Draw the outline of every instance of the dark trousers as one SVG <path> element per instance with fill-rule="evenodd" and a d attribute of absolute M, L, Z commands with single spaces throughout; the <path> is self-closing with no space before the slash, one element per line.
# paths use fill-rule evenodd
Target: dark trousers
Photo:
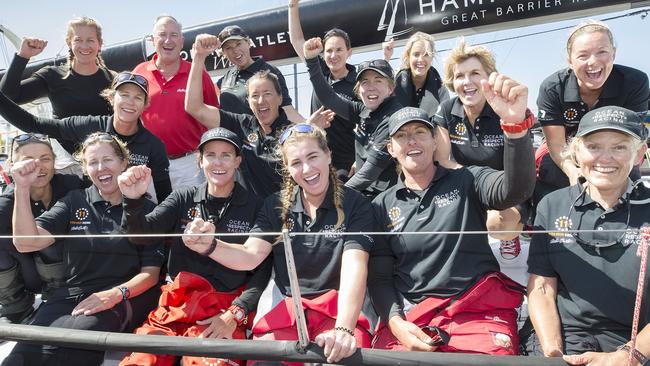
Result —
<path fill-rule="evenodd" d="M 148 312 L 155 308 L 160 292 L 158 286 L 154 286 L 143 294 L 120 303 L 111 309 L 96 314 L 75 316 L 70 315 L 72 311 L 88 294 L 64 298 L 52 298 L 40 307 L 30 325 L 46 326 L 73 329 L 115 332 L 130 332 L 145 320 Z M 104 358 L 104 351 L 100 351 L 66 348 L 48 345 L 39 345 L 23 343 L 18 343 L 2 364 L 3 366 L 60 365 L 71 366 L 75 365 L 84 366 L 100 365 Z"/>
<path fill-rule="evenodd" d="M 626 330 L 574 329 L 562 329 L 563 349 L 563 353 L 567 355 L 572 355 L 581 354 L 585 352 L 612 352 L 616 351 L 617 347 L 629 341 L 631 330 Z M 523 355 L 538 356 L 543 356 L 543 350 L 530 321 L 528 319 L 520 331 L 521 350 Z"/>

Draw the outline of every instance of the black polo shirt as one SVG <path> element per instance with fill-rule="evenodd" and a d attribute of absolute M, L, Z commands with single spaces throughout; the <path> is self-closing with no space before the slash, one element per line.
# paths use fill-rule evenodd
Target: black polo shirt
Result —
<path fill-rule="evenodd" d="M 449 94 L 443 84 L 440 76 L 438 72 L 434 67 L 430 67 L 427 73 L 425 84 L 421 89 L 417 89 L 412 81 L 412 74 L 410 69 L 403 69 L 398 72 L 395 78 L 395 95 L 400 103 L 404 106 L 418 107 L 426 111 L 429 117 L 433 117 L 439 106 L 442 102 L 449 99 Z"/>
<path fill-rule="evenodd" d="M 230 198 L 216 198 L 207 193 L 207 182 L 200 185 L 180 189 L 174 191 L 150 213 L 145 215 L 144 206 L 146 201 L 142 198 L 138 199 L 125 199 L 123 204 L 124 210 L 123 221 L 129 233 L 182 233 L 190 222 L 197 217 L 207 219 L 211 216 L 215 217 L 216 233 L 242 233 L 242 236 L 228 236 L 222 238 L 225 242 L 243 244 L 246 240 L 249 232 L 262 205 L 262 200 L 236 183 Z M 260 295 L 268 283 L 272 268 L 270 260 L 266 261 L 254 271 L 237 271 L 223 266 L 210 258 L 187 248 L 180 237 L 173 237 L 168 258 L 168 272 L 173 279 L 179 272 L 185 271 L 197 274 L 208 280 L 217 291 L 230 292 L 247 283 L 247 288 L 234 302 L 249 312 L 255 310 Z"/>
<path fill-rule="evenodd" d="M 163 261 L 163 251 L 160 242 L 154 245 L 146 246 L 137 245 L 122 237 L 108 237 L 94 238 L 82 237 L 77 238 L 60 239 L 63 245 L 63 255 L 66 266 L 66 288 L 69 295 L 87 294 L 108 289 L 129 280 L 140 272 L 141 268 L 147 266 L 161 266 Z M 79 235 L 125 233 L 121 226 L 122 204 L 112 205 L 103 199 L 94 185 L 86 189 L 71 191 L 51 208 L 36 219 L 36 224 L 52 234 L 64 234 Z M 152 202 L 147 201 L 146 209 L 147 213 L 155 206 Z"/>
<path fill-rule="evenodd" d="M 555 73 L 546 78 L 541 84 L 537 101 L 538 111 L 538 120 L 542 126 L 556 125 L 565 126 L 567 138 L 574 136 L 580 120 L 589 110 L 587 104 L 582 101 L 579 92 L 578 82 L 574 72 L 569 67 Z M 599 99 L 593 108 L 612 105 L 623 107 L 638 112 L 646 111 L 649 95 L 649 87 L 648 76 L 643 72 L 633 68 L 620 65 L 614 65 L 611 73 L 603 86 Z"/>
<path fill-rule="evenodd" d="M 345 185 L 373 196 L 379 194 L 396 182 L 397 178 L 395 164 L 386 147 L 389 137 L 388 120 L 393 113 L 403 107 L 394 96 L 386 98 L 380 106 L 374 111 L 368 110 L 363 103 L 347 99 L 339 96 L 328 83 L 323 74 L 317 58 L 305 59 L 314 91 L 323 104 L 344 119 L 349 121 L 355 125 L 355 159 L 356 173 Z M 365 168 L 366 162 L 370 163 Z"/>
<path fill-rule="evenodd" d="M 332 163 L 336 169 L 350 170 L 351 167 L 355 160 L 355 141 L 354 132 L 355 124 L 343 118 L 337 114 L 331 122 L 330 127 L 326 129 L 328 145 L 332 153 Z M 322 57 L 319 57 L 324 75 L 334 91 L 341 97 L 350 100 L 358 101 L 354 92 L 354 88 L 356 81 L 356 68 L 352 65 L 346 64 L 348 73 L 344 78 L 337 80 L 333 80 L 328 68 L 324 64 Z M 313 113 L 323 105 L 318 98 L 315 92 L 312 92 L 311 105 L 311 112 Z"/>
<path fill-rule="evenodd" d="M 281 132 L 291 123 L 281 108 L 279 112 L 279 116 L 272 125 L 271 134 L 265 135 L 256 118 L 251 115 L 233 113 L 220 109 L 220 126 L 225 128 L 237 134 L 243 140 L 242 149 L 243 160 L 240 169 L 243 179 L 242 183 L 247 189 L 251 189 L 258 197 L 264 198 L 280 190 L 282 179 L 280 174 L 281 168 L 281 162 L 275 155 L 274 151 Z"/>
<path fill-rule="evenodd" d="M 557 279 L 557 306 L 563 330 L 581 330 L 602 329 L 631 331 L 635 297 L 640 267 L 640 257 L 636 254 L 641 241 L 635 230 L 650 225 L 650 191 L 641 183 L 635 190 L 629 180 L 627 190 L 613 208 L 605 209 L 586 194 L 582 194 L 582 185 L 571 186 L 550 193 L 539 203 L 534 230 L 559 230 L 550 234 L 533 234 L 528 261 L 529 273 Z M 626 232 L 581 233 L 579 242 L 566 230 L 602 230 L 630 230 Z M 648 287 L 646 286 L 640 329 L 648 322 Z M 593 239 L 603 243 L 616 242 L 608 246 L 598 248 L 592 245 Z M 646 284 L 650 279 L 646 276 Z"/>
<path fill-rule="evenodd" d="M 504 154 L 505 171 L 498 171 L 488 167 L 473 166 L 450 170 L 438 165 L 431 183 L 425 190 L 417 192 L 406 187 L 401 178 L 397 184 L 375 198 L 373 205 L 380 231 L 393 232 L 486 231 L 487 209 L 503 209 L 514 206 L 528 198 L 534 189 L 535 175 L 532 142 L 527 136 L 516 140 L 506 140 L 506 150 Z M 486 273 L 499 271 L 499 265 L 490 248 L 486 234 L 450 234 L 396 235 L 378 237 L 376 246 L 372 253 L 371 279 L 383 278 L 384 283 L 373 283 L 370 293 L 378 313 L 386 320 L 391 316 L 402 311 L 402 301 L 398 299 L 395 290 L 410 302 L 418 303 L 430 296 L 451 297 L 468 288 Z"/>
<path fill-rule="evenodd" d="M 226 111 L 237 113 L 243 113 L 253 115 L 253 113 L 249 106 L 247 99 L 247 90 L 246 83 L 256 72 L 268 70 L 277 76 L 280 84 L 282 99 L 282 107 L 293 104 L 286 84 L 285 78 L 278 68 L 264 61 L 261 56 L 257 57 L 253 57 L 254 62 L 247 68 L 243 70 L 239 70 L 235 67 L 230 67 L 222 78 L 217 81 L 217 85 L 220 89 L 220 108 Z"/>
<path fill-rule="evenodd" d="M 30 199 L 32 213 L 34 217 L 37 217 L 53 206 L 57 201 L 63 197 L 70 191 L 82 188 L 83 182 L 80 178 L 75 175 L 67 175 L 55 174 L 50 182 L 52 189 L 52 197 L 48 207 L 41 201 L 35 201 Z M 12 183 L 4 190 L 0 196 L 0 234 L 5 235 L 12 235 L 12 218 L 14 206 L 14 184 Z M 0 245 L 14 246 L 11 239 L 0 239 Z"/>
<path fill-rule="evenodd" d="M 465 114 L 462 103 L 458 97 L 454 98 L 443 102 L 433 118 L 434 122 L 448 131 L 452 155 L 455 161 L 466 166 L 472 165 L 487 166 L 497 170 L 503 170 L 503 163 L 504 135 L 500 125 L 500 118 L 493 110 L 487 101 L 473 127 Z"/>
<path fill-rule="evenodd" d="M 171 184 L 168 171 L 169 163 L 164 144 L 138 121 L 137 133 L 130 136 L 123 136 L 117 133 L 113 127 L 113 115 L 99 116 L 76 116 L 60 119 L 40 118 L 29 113 L 8 99 L 4 94 L 0 93 L 0 113 L 9 123 L 23 131 L 45 134 L 57 140 L 66 140 L 78 146 L 93 132 L 106 132 L 116 136 L 125 142 L 130 152 L 129 165 L 147 165 L 152 171 L 152 176 L 157 195 L 158 201 L 162 201 L 171 191 Z"/>
<path fill-rule="evenodd" d="M 291 241 L 301 293 L 304 297 L 313 297 L 333 289 L 339 290 L 342 254 L 346 250 L 357 249 L 369 252 L 375 242 L 369 235 L 353 234 L 345 235 L 346 232 L 372 232 L 374 228 L 374 219 L 370 202 L 358 192 L 343 186 L 343 210 L 346 216 L 340 227 L 335 229 L 337 218 L 337 212 L 333 201 L 330 187 L 323 202 L 317 211 L 316 218 L 312 220 L 304 209 L 299 188 L 294 191 L 294 202 L 288 213 L 288 228 L 290 232 L 327 232 L 332 234 L 312 236 L 303 235 L 291 237 Z M 251 233 L 280 232 L 282 228 L 280 192 L 266 199 Z M 276 284 L 284 295 L 291 297 L 291 293 L 283 245 L 273 245 L 272 253 Z M 262 236 L 268 243 L 274 243 L 278 237 L 270 236 Z"/>

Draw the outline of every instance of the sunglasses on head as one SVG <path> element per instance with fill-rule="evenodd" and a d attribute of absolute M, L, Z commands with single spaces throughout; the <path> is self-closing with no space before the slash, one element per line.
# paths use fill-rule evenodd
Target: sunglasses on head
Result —
<path fill-rule="evenodd" d="M 26 133 L 15 136 L 12 140 L 10 151 L 11 157 L 10 155 L 10 160 L 12 159 L 13 155 L 14 148 L 17 146 L 21 146 L 30 142 L 41 142 L 51 146 L 50 140 L 48 136 L 44 134 L 36 133 Z"/>
<path fill-rule="evenodd" d="M 147 90 L 148 90 L 148 81 L 143 76 L 129 72 L 122 72 L 117 75 L 115 83 L 119 83 L 132 80 Z"/>
<path fill-rule="evenodd" d="M 218 34 L 218 39 L 222 42 L 227 38 L 231 36 L 236 36 L 247 37 L 244 33 L 242 29 L 236 27 L 230 29 L 224 30 Z"/>
<path fill-rule="evenodd" d="M 390 65 L 387 61 L 379 59 L 374 60 L 366 61 L 360 63 L 359 65 L 359 69 L 364 69 L 369 67 L 378 68 L 386 68 L 390 67 Z"/>
<path fill-rule="evenodd" d="M 303 124 L 297 124 L 285 130 L 280 137 L 278 141 L 280 145 L 283 145 L 286 140 L 290 137 L 293 132 L 304 133 L 310 133 L 314 131 L 314 129 L 312 125 L 301 123 Z"/>

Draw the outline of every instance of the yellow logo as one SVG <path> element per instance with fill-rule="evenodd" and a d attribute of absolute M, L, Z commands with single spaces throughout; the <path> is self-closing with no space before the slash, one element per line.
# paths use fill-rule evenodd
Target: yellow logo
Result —
<path fill-rule="evenodd" d="M 190 220 L 192 220 L 196 218 L 201 216 L 200 213 L 199 209 L 196 208 L 196 207 L 192 207 L 187 211 L 187 215 Z"/>
<path fill-rule="evenodd" d="M 569 108 L 565 110 L 563 114 L 564 119 L 568 121 L 574 121 L 576 120 L 578 115 L 578 111 L 574 108 Z"/>
<path fill-rule="evenodd" d="M 457 135 L 461 135 L 461 136 L 466 134 L 466 128 L 464 124 L 457 124 L 455 127 L 455 131 Z"/>
<path fill-rule="evenodd" d="M 251 133 L 247 135 L 247 140 L 251 143 L 253 144 L 257 142 L 258 140 L 258 134 L 254 132 Z"/>
<path fill-rule="evenodd" d="M 89 214 L 89 211 L 85 208 L 80 208 L 75 211 L 75 218 L 80 221 L 82 221 L 88 218 Z"/>

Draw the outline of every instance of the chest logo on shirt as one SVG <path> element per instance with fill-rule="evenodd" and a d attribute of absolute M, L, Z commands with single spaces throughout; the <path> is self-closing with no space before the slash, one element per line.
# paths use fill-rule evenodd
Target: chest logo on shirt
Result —
<path fill-rule="evenodd" d="M 391 231 L 396 231 L 400 229 L 404 222 L 404 218 L 402 217 L 402 213 L 400 208 L 398 207 L 393 207 L 388 210 L 388 216 L 390 220 L 390 223 L 388 227 Z"/>
<path fill-rule="evenodd" d="M 454 128 L 456 134 L 460 136 L 462 136 L 466 134 L 467 130 L 464 124 L 459 124 L 461 123 L 457 124 L 456 123 L 455 130 Z"/>
<path fill-rule="evenodd" d="M 577 119 L 578 115 L 578 111 L 574 108 L 569 108 L 564 111 L 563 116 L 566 121 L 574 121 Z"/>
<path fill-rule="evenodd" d="M 288 231 L 293 231 L 295 224 L 294 219 L 290 217 L 286 221 L 286 227 Z"/>
<path fill-rule="evenodd" d="M 247 139 L 250 144 L 256 144 L 259 138 L 258 139 L 258 134 L 254 132 L 251 132 L 251 133 L 247 135 Z"/>
<path fill-rule="evenodd" d="M 200 211 L 199 209 L 195 207 L 191 207 L 187 212 L 187 215 L 188 219 L 192 220 L 196 218 L 201 216 Z"/>
<path fill-rule="evenodd" d="M 435 207 L 441 208 L 450 205 L 454 202 L 459 200 L 460 198 L 460 191 L 457 189 L 453 189 L 455 190 L 442 194 L 433 196 L 432 202 L 437 206 Z"/>
<path fill-rule="evenodd" d="M 573 224 L 571 219 L 567 216 L 560 216 L 555 219 L 554 224 L 555 228 L 559 232 L 552 232 L 548 234 L 556 239 L 550 241 L 555 243 L 559 242 L 564 243 L 568 243 L 572 242 L 572 235 L 566 232 L 571 229 Z"/>
<path fill-rule="evenodd" d="M 80 208 L 75 211 L 75 218 L 79 221 L 83 221 L 87 219 L 89 215 L 89 211 L 85 208 Z"/>
<path fill-rule="evenodd" d="M 251 224 L 247 221 L 243 220 L 239 220 L 231 219 L 226 224 L 226 231 L 232 233 L 245 233 L 249 232 L 251 228 Z"/>

